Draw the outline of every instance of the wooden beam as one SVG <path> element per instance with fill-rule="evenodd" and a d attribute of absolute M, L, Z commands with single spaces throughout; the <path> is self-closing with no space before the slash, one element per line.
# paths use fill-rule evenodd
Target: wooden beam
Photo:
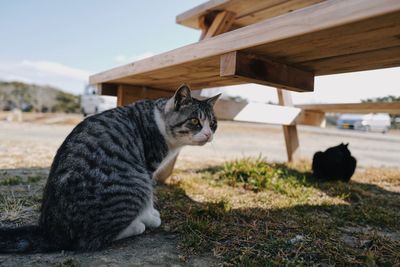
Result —
<path fill-rule="evenodd" d="M 284 125 L 283 128 L 284 135 L 286 147 L 287 152 L 288 162 L 291 162 L 300 158 L 300 153 L 299 140 L 297 130 L 297 126 L 295 125 Z M 286 91 L 279 88 L 277 88 L 278 97 L 279 101 L 279 104 L 283 106 L 293 106 L 293 105 L 290 93 Z"/>
<path fill-rule="evenodd" d="M 297 129 L 296 125 L 291 125 L 287 126 L 282 126 L 283 128 L 284 135 L 287 153 L 288 162 L 292 162 L 299 159 L 300 155 L 300 150 Z"/>
<path fill-rule="evenodd" d="M 203 40 L 207 33 L 209 26 L 209 25 L 206 21 L 206 15 L 199 17 L 198 21 L 199 27 L 201 30 L 201 34 L 199 40 Z"/>
<path fill-rule="evenodd" d="M 207 39 L 220 34 L 227 32 L 231 27 L 234 21 L 236 15 L 232 12 L 226 11 L 220 11 L 216 16 L 213 21 L 211 25 L 207 30 L 206 35 L 205 33 L 204 39 Z"/>
<path fill-rule="evenodd" d="M 316 111 L 312 111 L 302 110 L 299 115 L 296 119 L 296 124 L 313 126 L 322 127 L 322 128 L 326 127 L 326 123 L 325 114 L 324 112 Z"/>
<path fill-rule="evenodd" d="M 297 68 L 273 61 L 264 57 L 237 51 L 232 52 L 221 55 L 220 62 L 220 77 L 234 77 L 242 79 L 247 82 L 262 84 L 270 86 L 279 86 L 285 89 L 303 92 L 312 92 L 314 88 L 314 74 Z"/>
<path fill-rule="evenodd" d="M 105 83 L 100 83 L 102 84 L 97 84 L 97 93 L 100 95 L 106 95 L 113 96 L 117 96 L 118 85 L 117 84 Z"/>
<path fill-rule="evenodd" d="M 117 97 L 117 105 L 120 106 L 127 105 L 139 100 L 146 99 L 155 99 L 163 97 L 170 97 L 172 96 L 174 92 L 170 91 L 159 90 L 157 89 L 144 87 L 125 85 L 122 84 L 118 86 Z"/>
<path fill-rule="evenodd" d="M 196 29 L 200 28 L 200 25 L 196 23 L 200 17 L 202 17 L 207 14 L 214 11 L 224 10 L 223 5 L 228 3 L 231 1 L 229 0 L 210 0 L 192 8 L 176 16 L 176 23 L 179 24 L 183 25 Z"/>
<path fill-rule="evenodd" d="M 366 70 L 386 68 L 395 67 L 400 66 L 400 46 L 393 47 L 390 47 L 374 50 L 351 54 L 343 55 L 320 59 L 300 63 L 306 68 L 316 70 L 316 75 L 325 75 L 342 73 Z M 400 34 L 397 41 L 400 45 Z"/>
<path fill-rule="evenodd" d="M 376 103 L 369 102 L 365 103 L 354 103 L 332 104 L 318 104 L 298 105 L 296 106 L 306 111 L 320 112 L 343 113 L 383 113 L 400 114 L 400 102 Z"/>

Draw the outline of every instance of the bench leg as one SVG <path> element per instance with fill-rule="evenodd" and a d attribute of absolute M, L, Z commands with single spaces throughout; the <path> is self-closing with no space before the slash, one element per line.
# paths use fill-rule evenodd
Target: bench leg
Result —
<path fill-rule="evenodd" d="M 298 137 L 297 128 L 296 124 L 292 125 L 283 125 L 283 129 L 286 147 L 287 153 L 288 162 L 292 162 L 300 158 L 299 138 Z M 279 101 L 279 104 L 283 106 L 293 106 L 291 96 L 289 91 L 277 88 L 278 97 Z"/>

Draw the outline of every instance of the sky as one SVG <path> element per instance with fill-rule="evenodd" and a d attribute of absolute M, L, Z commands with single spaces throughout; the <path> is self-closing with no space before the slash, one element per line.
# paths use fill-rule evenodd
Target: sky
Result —
<path fill-rule="evenodd" d="M 175 24 L 175 16 L 205 1 L 206 0 L 150 0 L 146 1 L 132 0 L 89 0 L 81 1 L 75 0 L 65 1 L 43 0 L 1 0 L 0 7 L 0 80 L 15 80 L 56 86 L 71 93 L 80 94 L 87 83 L 89 75 L 180 47 L 198 41 L 200 32 Z M 400 95 L 400 67 L 380 70 L 317 77 L 315 83 L 315 91 L 311 93 L 293 93 L 293 103 L 330 103 L 357 102 L 361 99 L 390 95 Z M 239 95 L 250 100 L 260 102 L 277 101 L 276 91 L 269 87 L 250 84 L 223 90 L 230 95 Z M 211 94 L 216 90 L 205 92 Z"/>

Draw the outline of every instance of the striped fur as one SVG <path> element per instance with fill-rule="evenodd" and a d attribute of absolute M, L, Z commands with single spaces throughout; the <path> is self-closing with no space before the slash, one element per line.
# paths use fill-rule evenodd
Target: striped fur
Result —
<path fill-rule="evenodd" d="M 21 236 L 9 235 L 5 241 L 0 240 L 0 252 L 20 252 L 58 250 L 95 250 L 101 248 L 115 240 L 142 233 L 146 227 L 157 227 L 161 223 L 158 211 L 153 208 L 153 175 L 167 156 L 178 151 L 183 145 L 202 145 L 211 140 L 217 126 L 212 107 L 218 97 L 201 101 L 191 98 L 189 88 L 183 85 L 171 99 L 145 100 L 126 106 L 116 108 L 88 118 L 75 127 L 58 150 L 53 162 L 44 192 L 38 231 L 44 240 L 33 249 L 32 239 L 21 233 Z M 7 247 L 2 247 L 2 243 L 7 243 Z M 19 244 L 11 245 L 14 241 Z"/>

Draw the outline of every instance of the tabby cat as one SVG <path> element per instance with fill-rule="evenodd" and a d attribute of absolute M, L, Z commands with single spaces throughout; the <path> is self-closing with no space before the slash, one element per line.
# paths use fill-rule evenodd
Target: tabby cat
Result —
<path fill-rule="evenodd" d="M 191 97 L 191 92 L 188 86 L 182 85 L 170 99 L 144 100 L 123 107 L 119 107 L 87 118 L 74 128 L 58 150 L 51 167 L 48 179 L 44 191 L 41 213 L 38 226 L 28 226 L 10 229 L 0 229 L 0 252 L 5 253 L 41 252 L 67 250 L 93 251 L 104 247 L 114 241 L 143 233 L 146 228 L 155 228 L 161 225 L 160 214 L 153 206 L 153 184 L 158 172 L 173 160 L 184 145 L 203 145 L 211 141 L 217 128 L 217 122 L 212 108 L 220 95 L 204 100 L 198 100 Z"/>

